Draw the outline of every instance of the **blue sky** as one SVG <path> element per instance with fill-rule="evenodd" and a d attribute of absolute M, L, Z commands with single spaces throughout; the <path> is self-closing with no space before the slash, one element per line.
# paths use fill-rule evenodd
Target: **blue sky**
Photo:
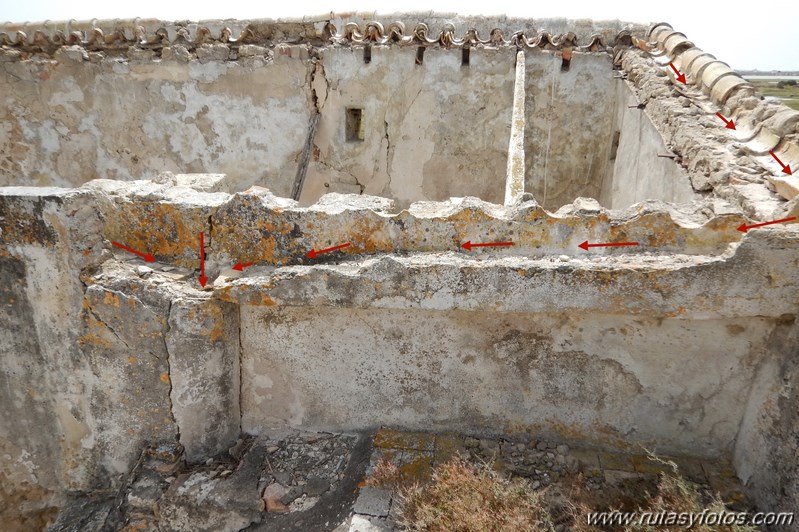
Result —
<path fill-rule="evenodd" d="M 490 1 L 456 0 L 388 2 L 384 0 L 363 1 L 319 0 L 280 2 L 237 0 L 230 2 L 215 0 L 174 1 L 164 0 L 135 0 L 130 2 L 87 0 L 68 2 L 61 0 L 2 0 L 6 5 L 0 7 L 0 21 L 86 20 L 90 19 L 152 17 L 168 20 L 197 20 L 213 18 L 267 18 L 294 17 L 324 13 L 356 11 L 387 13 L 417 11 L 455 12 L 466 15 L 493 15 L 500 14 L 536 18 L 559 17 L 571 18 L 618 19 L 634 22 L 669 22 L 675 29 L 684 33 L 698 46 L 738 69 L 783 70 L 799 70 L 799 0 L 783 0 L 772 2 L 708 2 L 680 0 L 663 1 L 608 2 L 580 0 L 540 2 L 519 2 L 504 4 Z"/>

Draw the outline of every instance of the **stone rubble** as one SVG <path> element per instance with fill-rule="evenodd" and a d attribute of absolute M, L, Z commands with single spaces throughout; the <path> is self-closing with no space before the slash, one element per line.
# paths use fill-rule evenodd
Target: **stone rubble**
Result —
<path fill-rule="evenodd" d="M 129 486 L 114 499 L 102 494 L 91 494 L 73 501 L 50 530 L 62 532 L 117 530 L 128 532 L 147 530 L 232 531 L 334 530 L 340 532 L 398 531 L 398 490 L 413 483 L 430 481 L 433 468 L 458 455 L 479 466 L 486 465 L 509 477 L 526 479 L 534 489 L 550 490 L 554 500 L 568 492 L 570 482 L 579 472 L 588 490 L 599 494 L 631 481 L 655 482 L 656 475 L 670 467 L 645 456 L 581 448 L 542 438 L 523 441 L 401 431 L 384 428 L 369 438 L 329 433 L 298 433 L 272 438 L 241 437 L 229 451 L 193 465 L 186 463 L 182 447 L 170 443 L 146 449 L 130 476 Z M 722 462 L 668 457 L 679 465 L 681 475 L 700 484 L 706 497 L 717 491 L 737 509 L 750 508 L 731 469 Z M 386 459 L 398 466 L 399 475 L 392 485 L 375 485 L 375 468 Z M 362 468 L 352 466 L 359 444 L 369 455 Z"/>
<path fill-rule="evenodd" d="M 63 511 L 53 530 L 65 532 L 91 530 L 133 530 L 238 531 L 261 523 L 265 530 L 273 530 L 285 525 L 273 520 L 284 514 L 292 514 L 290 521 L 313 510 L 325 496 L 349 487 L 349 483 L 343 483 L 358 436 L 324 433 L 298 433 L 281 438 L 266 439 L 243 436 L 226 453 L 206 459 L 197 464 L 187 464 L 181 446 L 166 444 L 146 449 L 139 464 L 131 473 L 131 481 L 115 505 L 113 499 L 92 496 L 79 498 L 69 506 L 76 511 Z"/>

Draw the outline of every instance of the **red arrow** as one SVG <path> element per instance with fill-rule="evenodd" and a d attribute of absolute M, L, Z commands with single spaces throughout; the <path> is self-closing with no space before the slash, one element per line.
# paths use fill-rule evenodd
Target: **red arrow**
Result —
<path fill-rule="evenodd" d="M 349 243 L 344 244 L 316 251 L 312 249 L 305 255 L 311 258 L 316 258 L 318 255 L 329 252 L 348 247 L 351 244 Z"/>
<path fill-rule="evenodd" d="M 677 76 L 676 77 L 677 81 L 681 82 L 686 85 L 686 79 L 685 75 L 679 72 L 677 68 L 672 64 L 674 63 L 669 63 L 669 65 L 674 71 Z"/>
<path fill-rule="evenodd" d="M 784 165 L 782 162 L 773 151 L 769 151 L 769 152 L 774 158 L 782 167 L 782 171 L 788 175 L 792 175 L 792 172 L 789 165 Z"/>
<path fill-rule="evenodd" d="M 718 112 L 716 114 L 721 120 L 725 122 L 726 126 L 727 129 L 736 130 L 735 124 L 734 124 L 733 120 L 728 120 L 722 115 Z"/>
<path fill-rule="evenodd" d="M 496 242 L 490 243 L 472 244 L 471 241 L 468 241 L 460 246 L 470 251 L 474 248 L 478 247 L 509 246 L 515 245 L 513 242 Z"/>
<path fill-rule="evenodd" d="M 203 288 L 204 288 L 208 280 L 204 272 L 204 234 L 202 231 L 200 234 L 200 247 L 201 269 L 201 274 L 198 279 L 199 282 Z"/>
<path fill-rule="evenodd" d="M 590 247 L 601 247 L 622 246 L 635 246 L 639 245 L 638 242 L 627 242 L 609 243 L 589 244 L 587 240 L 579 245 L 579 247 L 587 251 L 588 251 Z"/>
<path fill-rule="evenodd" d="M 738 227 L 737 229 L 742 232 L 746 233 L 750 229 L 769 225 L 774 224 L 789 222 L 797 219 L 796 217 L 790 217 L 784 219 L 756 224 L 751 225 L 747 226 L 745 223 Z"/>
<path fill-rule="evenodd" d="M 244 268 L 249 267 L 253 265 L 253 262 L 246 263 L 242 264 L 241 262 L 237 262 L 233 267 L 233 269 L 239 271 L 243 271 Z"/>
<path fill-rule="evenodd" d="M 124 245 L 117 242 L 112 241 L 113 245 L 140 256 L 145 259 L 146 262 L 155 262 L 155 259 L 153 255 L 149 253 L 145 254 L 134 250 Z"/>

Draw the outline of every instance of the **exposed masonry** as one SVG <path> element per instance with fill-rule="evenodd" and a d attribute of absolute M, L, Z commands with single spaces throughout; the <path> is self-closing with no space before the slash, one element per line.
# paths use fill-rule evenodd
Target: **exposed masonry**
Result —
<path fill-rule="evenodd" d="M 163 173 L 153 180 L 93 180 L 77 188 L 0 187 L 0 274 L 10 289 L 0 291 L 0 342 L 3 420 L 25 419 L 23 427 L 0 423 L 0 446 L 10 488 L 24 495 L 37 485 L 52 491 L 43 503 L 57 506 L 66 490 L 118 489 L 146 443 L 177 439 L 195 463 L 228 448 L 242 431 L 256 435 L 296 427 L 314 430 L 364 430 L 384 423 L 415 430 L 439 429 L 508 437 L 534 433 L 618 450 L 645 444 L 665 452 L 704 457 L 731 457 L 749 493 L 764 511 L 796 507 L 796 423 L 799 224 L 786 224 L 741 233 L 738 226 L 799 215 L 795 178 L 781 175 L 769 151 L 797 170 L 798 113 L 759 98 L 747 83 L 662 23 L 647 34 L 642 26 L 548 21 L 552 34 L 527 21 L 463 19 L 432 15 L 409 32 L 402 23 L 328 17 L 290 22 L 170 24 L 147 20 L 19 26 L 0 31 L 0 56 L 9 77 L 22 72 L 34 83 L 57 65 L 97 65 L 157 84 L 162 73 L 217 82 L 201 68 L 251 62 L 238 81 L 280 62 L 283 75 L 297 78 L 304 102 L 299 148 L 271 178 L 293 179 L 281 194 L 220 174 Z M 322 133 L 334 153 L 344 132 L 331 133 L 330 103 L 357 108 L 334 87 L 367 63 L 378 82 L 403 93 L 409 110 L 428 96 L 423 112 L 437 105 L 419 86 L 392 82 L 389 60 L 446 67 L 469 83 L 471 72 L 489 72 L 506 98 L 495 102 L 515 131 L 501 141 L 506 171 L 485 178 L 499 204 L 456 192 L 445 202 L 378 197 L 360 174 L 315 155 Z M 608 94 L 621 95 L 604 116 L 606 127 L 618 127 L 621 144 L 611 153 L 614 131 L 594 132 L 589 160 L 628 158 L 629 166 L 595 187 L 597 199 L 561 190 L 568 202 L 550 209 L 538 195 L 537 167 L 550 173 L 544 191 L 576 178 L 547 159 L 537 132 L 558 135 L 558 79 L 574 80 L 588 90 L 613 69 L 624 81 L 610 80 Z M 392 165 L 418 156 L 411 150 L 398 157 L 406 122 L 375 114 L 379 157 L 364 156 L 375 175 L 383 170 L 390 185 L 416 178 L 414 171 Z M 622 209 L 608 209 L 596 200 L 640 185 L 641 170 L 656 165 L 691 201 L 648 198 L 649 185 Z M 298 203 L 313 164 L 351 175 L 357 194 L 326 194 L 317 200 Z M 636 242 L 636 247 L 582 250 L 583 242 Z M 463 250 L 465 242 L 512 241 L 508 248 Z M 146 264 L 110 242 L 154 254 L 156 262 Z M 735 120 L 739 130 L 730 133 L 715 116 L 717 110 Z M 207 287 L 197 284 L 203 235 Z M 34 322 L 29 344 L 18 344 L 18 328 Z M 310 258 L 307 251 L 349 243 L 339 251 Z M 675 82 L 669 62 L 688 75 L 688 85 Z M 648 134 L 632 140 L 624 126 L 632 124 Z M 531 71 L 539 72 L 549 91 L 537 91 Z M 417 68 L 415 82 L 422 83 L 429 72 Z M 444 176 L 461 186 L 456 171 Z M 241 273 L 232 265 L 253 262 Z"/>
<path fill-rule="evenodd" d="M 478 29 L 469 26 L 458 38 L 455 24 L 446 21 L 437 33 L 431 33 L 428 24 L 420 22 L 409 32 L 402 21 L 391 21 L 386 28 L 380 21 L 346 22 L 339 33 L 334 20 L 321 18 L 317 20 L 290 22 L 254 21 L 238 28 L 238 35 L 224 22 L 214 21 L 196 24 L 182 24 L 138 19 L 127 21 L 70 22 L 43 24 L 7 24 L 0 33 L 0 45 L 15 49 L 7 52 L 11 57 L 22 58 L 24 53 L 51 53 L 63 46 L 79 46 L 88 50 L 119 53 L 132 53 L 139 58 L 149 58 L 145 51 L 154 51 L 175 45 L 198 54 L 198 58 L 235 59 L 238 55 L 252 55 L 266 52 L 256 46 L 293 43 L 352 45 L 381 45 L 426 46 L 436 44 L 446 47 L 501 46 L 514 45 L 518 47 L 553 49 L 572 49 L 595 52 L 611 46 L 617 41 L 630 40 L 631 32 L 628 28 L 614 34 L 607 28 L 589 35 L 585 44 L 578 46 L 578 35 L 572 31 L 553 34 L 546 30 L 509 32 L 498 27 L 491 29 L 487 39 L 481 39 Z M 485 24 L 485 18 L 470 19 Z"/>
<path fill-rule="evenodd" d="M 712 55 L 697 48 L 683 34 L 673 31 L 669 24 L 659 24 L 650 29 L 650 37 L 655 39 L 655 46 L 634 39 L 635 44 L 649 52 L 655 61 L 644 61 L 633 52 L 622 54 L 622 65 L 630 80 L 639 90 L 639 99 L 644 106 L 651 104 L 646 110 L 668 143 L 674 145 L 675 152 L 692 173 L 692 184 L 698 192 L 713 189 L 721 196 L 737 202 L 749 213 L 761 199 L 763 194 L 748 193 L 748 182 L 765 182 L 782 197 L 790 200 L 799 195 L 799 183 L 795 176 L 787 177 L 769 151 L 773 150 L 784 164 L 799 169 L 799 113 L 775 102 L 761 100 L 753 86 Z M 690 100 L 694 106 L 682 111 L 674 106 L 674 99 L 663 98 L 669 89 L 656 77 L 642 75 L 645 68 L 652 70 L 654 62 L 661 78 L 666 74 L 671 81 L 668 85 Z M 716 134 L 697 128 L 697 119 L 703 127 L 719 128 L 713 112 L 718 109 L 734 119 L 737 126 L 735 131 L 720 128 Z M 731 136 L 734 141 L 732 151 L 708 150 L 700 138 L 709 138 L 726 144 Z M 688 86 L 674 82 L 674 72 L 665 66 L 671 61 L 687 75 Z"/>

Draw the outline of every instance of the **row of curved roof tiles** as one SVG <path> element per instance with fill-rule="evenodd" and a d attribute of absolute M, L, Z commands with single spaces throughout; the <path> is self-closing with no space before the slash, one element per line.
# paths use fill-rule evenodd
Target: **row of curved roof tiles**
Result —
<path fill-rule="evenodd" d="M 482 38 L 476 28 L 467 29 L 461 36 L 457 36 L 454 24 L 444 24 L 439 33 L 431 32 L 427 24 L 418 22 L 409 32 L 404 23 L 397 21 L 390 23 L 387 27 L 376 21 L 360 24 L 353 22 L 346 23 L 340 31 L 330 22 L 325 23 L 320 32 L 310 26 L 299 36 L 310 42 L 314 40 L 338 44 L 378 44 L 423 45 L 439 44 L 446 47 L 459 47 L 485 45 L 502 46 L 514 45 L 520 48 L 531 48 L 558 49 L 567 48 L 588 51 L 599 51 L 615 44 L 630 44 L 632 39 L 630 30 L 596 33 L 589 36 L 587 42 L 581 45 L 576 34 L 572 32 L 553 34 L 545 30 L 532 32 L 518 31 L 506 36 L 501 28 L 492 28 L 486 39 Z M 99 27 L 71 29 L 68 22 L 65 30 L 48 28 L 46 23 L 40 28 L 8 24 L 0 29 L 0 45 L 15 47 L 37 47 L 42 49 L 65 45 L 79 45 L 101 47 L 136 45 L 146 47 L 164 46 L 177 43 L 199 45 L 207 43 L 258 44 L 286 39 L 272 35 L 265 35 L 260 26 L 246 25 L 234 38 L 234 31 L 225 25 L 214 33 L 209 27 L 200 25 L 174 26 L 163 26 L 153 31 L 147 31 L 143 25 L 129 24 L 104 29 Z M 281 23 L 273 23 L 275 30 L 279 30 Z M 286 35 L 280 31 L 273 31 L 274 35 Z"/>

